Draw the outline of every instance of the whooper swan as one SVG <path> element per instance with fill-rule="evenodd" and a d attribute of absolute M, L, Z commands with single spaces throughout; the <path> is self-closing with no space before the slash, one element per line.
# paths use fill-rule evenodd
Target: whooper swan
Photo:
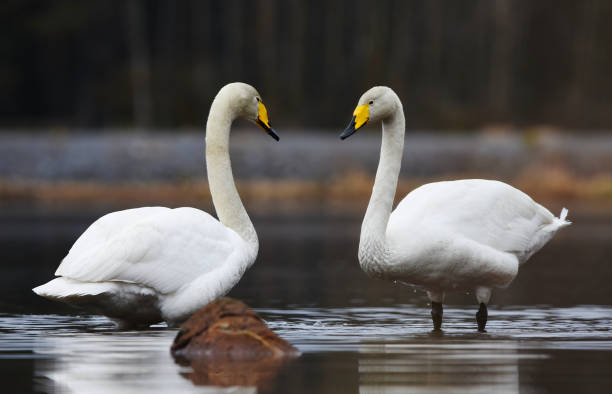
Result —
<path fill-rule="evenodd" d="M 55 272 L 57 278 L 32 290 L 38 295 L 84 308 L 107 316 L 122 326 L 146 326 L 164 320 L 171 326 L 176 326 L 185 320 L 196 310 L 229 291 L 254 262 L 258 252 L 258 239 L 254 228 L 237 192 L 232 173 L 228 148 L 231 123 L 237 118 L 244 118 L 254 121 L 274 139 L 280 140 L 269 123 L 266 109 L 257 92 L 253 87 L 243 83 L 231 83 L 221 89 L 212 103 L 206 128 L 206 160 L 208 177 L 212 198 L 219 220 L 198 209 L 186 207 L 172 209 L 164 207 L 145 207 L 109 213 L 96 221 L 79 237 Z"/>
<path fill-rule="evenodd" d="M 421 186 L 409 193 L 392 212 L 392 208 L 400 169 L 404 143 L 405 121 L 401 102 L 393 90 L 387 87 L 374 87 L 361 96 L 348 128 L 340 135 L 341 140 L 349 137 L 368 122 L 382 121 L 382 143 L 379 163 L 370 201 L 362 224 L 358 256 L 362 270 L 374 277 L 403 282 L 424 287 L 431 301 L 433 326 L 436 331 L 441 329 L 444 293 L 455 290 L 474 290 L 480 308 L 476 315 L 478 330 L 484 332 L 487 320 L 487 307 L 493 287 L 507 287 L 517 275 L 519 266 L 548 242 L 559 229 L 571 223 L 565 220 L 568 210 L 563 209 L 559 218 L 554 217 L 548 210 L 517 189 L 498 181 L 472 179 L 430 183 Z"/>

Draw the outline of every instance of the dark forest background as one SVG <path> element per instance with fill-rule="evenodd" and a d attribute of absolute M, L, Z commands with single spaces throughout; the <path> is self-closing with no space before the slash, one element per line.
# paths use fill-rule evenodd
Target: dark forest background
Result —
<path fill-rule="evenodd" d="M 201 126 L 214 95 L 226 82 L 243 81 L 257 86 L 269 108 L 274 125 L 287 127 L 342 128 L 361 93 L 375 83 L 393 86 L 403 100 L 409 128 L 446 129 L 472 129 L 497 124 L 525 127 L 545 125 L 577 130 L 608 129 L 612 126 L 612 2 L 601 0 L 579 1 L 478 0 L 458 1 L 287 0 L 219 1 L 118 0 L 96 1 L 57 0 L 53 1 L 4 0 L 0 9 L 0 126 L 4 128 L 90 128 L 123 127 L 169 128 Z"/>

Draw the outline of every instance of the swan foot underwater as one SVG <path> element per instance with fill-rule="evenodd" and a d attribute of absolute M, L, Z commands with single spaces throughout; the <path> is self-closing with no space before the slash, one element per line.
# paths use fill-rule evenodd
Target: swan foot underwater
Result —
<path fill-rule="evenodd" d="M 395 92 L 387 87 L 378 86 L 370 89 L 361 96 L 349 125 L 339 137 L 344 141 L 367 123 L 382 122 L 382 140 L 379 163 L 371 196 L 362 224 L 358 254 L 359 263 L 363 270 L 372 277 L 411 284 L 424 287 L 431 302 L 431 314 L 434 331 L 441 331 L 445 291 L 474 290 L 479 306 L 476 316 L 478 331 L 485 332 L 488 315 L 487 307 L 493 288 L 506 288 L 517 275 L 519 267 L 548 242 L 559 229 L 572 224 L 566 220 L 567 211 L 564 207 L 558 218 L 523 192 L 502 182 L 482 179 L 468 179 L 425 184 L 413 190 L 392 210 L 400 169 L 404 146 L 405 120 L 402 104 Z"/>
<path fill-rule="evenodd" d="M 259 245 L 257 235 L 235 187 L 229 154 L 229 139 L 231 124 L 236 118 L 244 118 L 254 122 L 278 142 L 279 137 L 270 126 L 266 109 L 257 92 L 252 86 L 242 83 L 231 83 L 221 89 L 212 103 L 206 126 L 206 161 L 209 186 L 219 221 L 207 213 L 194 208 L 143 207 L 109 213 L 96 221 L 79 237 L 54 274 L 59 277 L 33 289 L 36 294 L 105 315 L 113 320 L 121 327 L 145 327 L 165 320 L 171 328 L 179 325 L 189 318 L 192 313 L 230 291 L 256 259 Z"/>

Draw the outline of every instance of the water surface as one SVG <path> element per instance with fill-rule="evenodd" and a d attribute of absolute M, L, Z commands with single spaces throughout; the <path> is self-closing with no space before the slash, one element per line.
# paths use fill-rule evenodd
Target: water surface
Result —
<path fill-rule="evenodd" d="M 371 393 L 504 392 L 604 392 L 612 386 L 612 307 L 584 306 L 565 308 L 535 307 L 515 307 L 491 312 L 488 333 L 475 333 L 474 311 L 466 308 L 446 308 L 445 313 L 445 329 L 442 335 L 430 333 L 428 310 L 410 305 L 397 305 L 392 307 L 269 309 L 258 310 L 272 329 L 298 347 L 303 354 L 300 358 L 285 365 L 265 366 L 267 375 L 257 381 L 258 386 L 243 386 L 257 370 L 257 365 L 236 370 L 236 366 L 210 366 L 216 373 L 203 376 L 193 369 L 175 364 L 168 351 L 176 332 L 161 325 L 144 331 L 117 331 L 108 319 L 96 316 L 28 315 L 1 315 L 0 368 L 11 392 L 162 393 L 166 392 L 205 393 L 225 392 L 332 393 L 348 392 Z M 199 387 L 193 381 L 208 384 Z"/>
<path fill-rule="evenodd" d="M 355 214 L 339 214 L 324 210 L 278 215 L 252 214 L 261 242 L 258 260 L 230 294 L 256 308 L 275 331 L 299 348 L 303 355 L 287 365 L 200 365 L 195 369 L 175 364 L 168 351 L 176 331 L 161 325 L 142 331 L 117 331 L 105 317 L 87 315 L 35 296 L 30 289 L 51 279 L 57 266 L 79 234 L 107 209 L 103 207 L 60 210 L 31 206 L 26 209 L 3 207 L 0 212 L 0 356 L 3 393 L 49 392 L 128 393 L 185 392 L 361 393 L 520 392 L 601 393 L 612 387 L 612 287 L 612 266 L 609 262 L 612 255 L 612 213 L 587 214 L 569 210 L 573 225 L 561 232 L 523 267 L 510 288 L 493 292 L 486 334 L 476 334 L 474 295 L 462 293 L 448 294 L 444 312 L 444 335 L 432 335 L 428 301 L 423 291 L 369 278 L 359 268 L 356 255 L 362 211 Z"/>

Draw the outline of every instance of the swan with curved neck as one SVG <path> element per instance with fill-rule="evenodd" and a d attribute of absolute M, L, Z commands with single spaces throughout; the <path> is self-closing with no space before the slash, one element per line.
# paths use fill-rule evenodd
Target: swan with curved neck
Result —
<path fill-rule="evenodd" d="M 519 190 L 499 181 L 475 179 L 428 183 L 412 191 L 392 210 L 402 159 L 405 129 L 403 106 L 392 88 L 378 86 L 369 90 L 361 96 L 350 123 L 340 137 L 344 140 L 368 123 L 382 122 L 382 142 L 379 163 L 371 196 L 361 228 L 358 258 L 362 269 L 370 275 L 378 278 L 404 282 L 424 287 L 432 303 L 432 317 L 434 330 L 441 330 L 444 292 L 473 290 L 480 305 L 476 318 L 479 331 L 484 331 L 487 320 L 487 307 L 493 287 L 507 287 L 517 275 L 519 266 L 548 242 L 559 229 L 570 224 L 565 218 L 568 210 L 563 209 L 559 218 L 555 217 L 546 209 Z"/>
<path fill-rule="evenodd" d="M 122 326 L 145 326 L 165 320 L 170 326 L 179 325 L 198 309 L 226 293 L 239 281 L 245 270 L 253 264 L 258 252 L 258 241 L 256 232 L 235 187 L 229 154 L 229 135 L 232 122 L 238 118 L 245 118 L 254 122 L 275 139 L 279 139 L 269 122 L 266 109 L 258 93 L 252 86 L 242 83 L 231 83 L 221 89 L 212 103 L 206 129 L 206 158 L 208 178 L 213 201 L 219 220 L 200 210 L 193 208 L 142 207 L 109 213 L 96 221 L 79 237 L 56 271 L 57 278 L 32 290 L 39 295 L 106 315 Z"/>

